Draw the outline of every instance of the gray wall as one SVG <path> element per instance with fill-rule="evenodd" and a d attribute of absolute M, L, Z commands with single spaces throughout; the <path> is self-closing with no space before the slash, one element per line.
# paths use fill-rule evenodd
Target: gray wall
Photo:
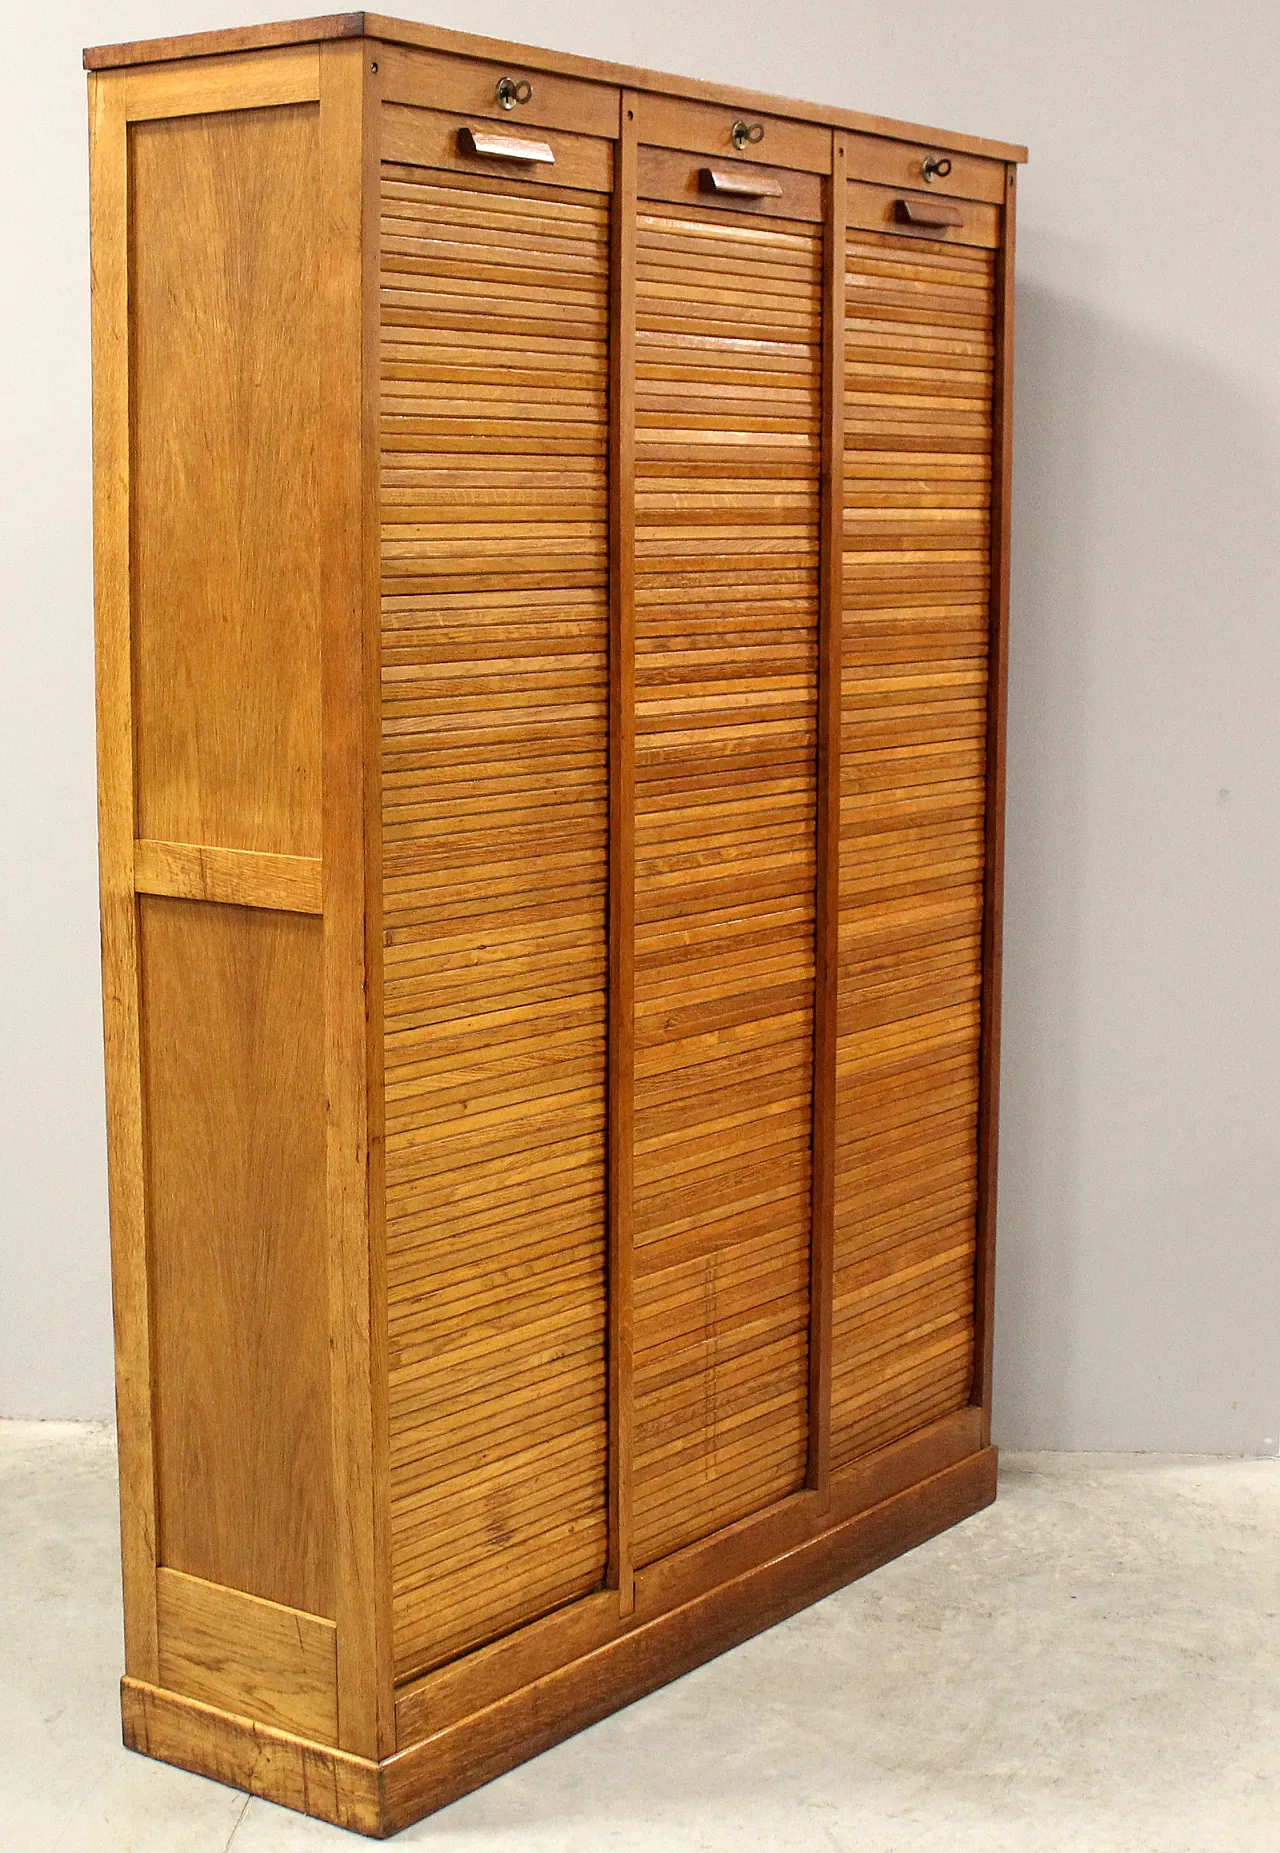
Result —
<path fill-rule="evenodd" d="M 1021 196 L 1017 431 L 997 1438 L 1015 1445 L 1275 1452 L 1280 1435 L 1280 1304 L 1276 791 L 1280 778 L 1280 256 L 1274 200 L 1280 16 L 1272 1 L 967 0 L 961 7 L 729 0 L 610 9 L 568 0 L 440 0 L 436 22 L 1030 143 Z M 0 960 L 0 1412 L 101 1416 L 111 1396 L 94 881 L 83 44 L 237 23 L 274 9 L 208 0 L 51 0 L 0 74 L 5 292 L 0 308 L 0 498 L 7 533 L 0 557 L 3 956 Z"/>

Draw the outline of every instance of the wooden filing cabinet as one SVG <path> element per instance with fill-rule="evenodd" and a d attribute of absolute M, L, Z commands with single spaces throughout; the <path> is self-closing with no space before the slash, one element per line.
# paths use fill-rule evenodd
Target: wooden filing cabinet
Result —
<path fill-rule="evenodd" d="M 1014 191 L 1019 149 L 357 14 L 90 52 L 103 945 L 126 1615 L 125 1737 L 134 1747 L 373 1835 L 390 1832 L 988 1503 L 996 1143 Z"/>

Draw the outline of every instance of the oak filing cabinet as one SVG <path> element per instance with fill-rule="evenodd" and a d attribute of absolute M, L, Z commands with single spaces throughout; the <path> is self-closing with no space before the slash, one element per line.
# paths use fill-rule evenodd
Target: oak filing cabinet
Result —
<path fill-rule="evenodd" d="M 356 14 L 90 52 L 102 892 L 126 1616 L 125 1738 L 137 1748 L 373 1835 L 392 1831 L 975 1510 L 995 1495 L 989 1420 L 998 1052 L 1013 220 L 1017 148 Z"/>

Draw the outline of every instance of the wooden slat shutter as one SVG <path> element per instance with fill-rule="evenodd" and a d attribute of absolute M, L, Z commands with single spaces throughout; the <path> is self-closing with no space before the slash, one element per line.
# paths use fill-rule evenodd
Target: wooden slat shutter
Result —
<path fill-rule="evenodd" d="M 403 1679 L 600 1585 L 606 1558 L 605 1276 L 607 716 L 607 375 L 610 206 L 607 195 L 388 163 L 383 166 L 383 726 L 388 1234 L 391 1362 L 391 1483 L 396 1666 Z"/>
<path fill-rule="evenodd" d="M 635 1213 L 635 1547 L 639 1564 L 653 1560 L 795 1490 L 806 1475 L 814 933 L 815 728 L 820 448 L 821 227 L 744 211 L 641 201 L 637 253 L 637 683 Z"/>
<path fill-rule="evenodd" d="M 987 248 L 853 229 L 848 233 L 846 274 L 845 531 L 837 1201 L 833 1338 L 833 1459 L 839 1465 L 870 1452 L 967 1403 L 973 1375 L 974 1277 L 983 889 L 995 253 Z"/>

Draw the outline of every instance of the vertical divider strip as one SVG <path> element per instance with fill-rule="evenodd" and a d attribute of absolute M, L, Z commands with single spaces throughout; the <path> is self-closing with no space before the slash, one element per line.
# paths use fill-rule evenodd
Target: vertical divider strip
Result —
<path fill-rule="evenodd" d="M 376 1570 L 371 1651 L 375 1662 L 378 1755 L 385 1758 L 395 1751 L 394 1652 L 391 1571 L 389 1310 L 387 1276 L 385 1121 L 386 1117 L 383 850 L 381 530 L 381 137 L 383 77 L 378 74 L 377 44 L 364 43 L 362 65 L 362 134 L 360 154 L 362 198 L 362 381 L 363 603 L 365 666 L 364 746 L 365 930 L 367 1004 L 369 1189 L 368 1226 L 372 1413 L 373 1559 Z"/>
<path fill-rule="evenodd" d="M 614 176 L 610 342 L 609 518 L 610 629 L 609 674 L 608 1317 L 609 1491 L 608 1584 L 619 1591 L 619 1610 L 624 1617 L 634 1610 L 635 1588 L 632 1540 L 633 1389 L 634 971 L 635 911 L 635 427 L 637 100 L 634 92 L 622 91 Z"/>
<path fill-rule="evenodd" d="M 991 505 L 990 612 L 987 699 L 985 846 L 985 885 L 982 948 L 974 1360 L 971 1402 L 982 1409 L 981 1446 L 989 1446 L 991 1429 L 1001 1007 L 1005 784 L 1014 339 L 1014 276 L 1016 164 L 1008 164 L 1001 242 L 997 261 Z"/>
<path fill-rule="evenodd" d="M 391 1741 L 393 1695 L 381 1673 L 388 1663 L 386 1568 L 375 1558 L 375 1540 L 385 1547 L 377 1433 L 383 1400 L 376 1298 L 386 1295 L 369 1237 L 377 1164 L 371 1157 L 381 1104 L 371 1097 L 381 1069 L 370 1057 L 381 1041 L 381 991 L 370 989 L 365 936 L 370 877 L 367 836 L 371 735 L 369 703 L 379 701 L 377 649 L 367 550 L 378 538 L 369 532 L 367 345 L 368 218 L 365 43 L 349 39 L 320 46 L 320 116 L 322 241 L 319 492 L 321 512 L 324 1018 L 327 1113 L 326 1150 L 336 1532 L 335 1547 L 339 1748 L 375 1760 Z"/>
<path fill-rule="evenodd" d="M 844 516 L 845 239 L 847 146 L 839 132 L 833 134 L 824 255 L 821 502 L 817 751 L 813 1141 L 809 1356 L 809 1449 L 807 1485 L 818 1492 L 821 1511 L 829 1507 L 831 1463 L 831 1365 L 835 1200 L 839 942 L 840 764 Z"/>

